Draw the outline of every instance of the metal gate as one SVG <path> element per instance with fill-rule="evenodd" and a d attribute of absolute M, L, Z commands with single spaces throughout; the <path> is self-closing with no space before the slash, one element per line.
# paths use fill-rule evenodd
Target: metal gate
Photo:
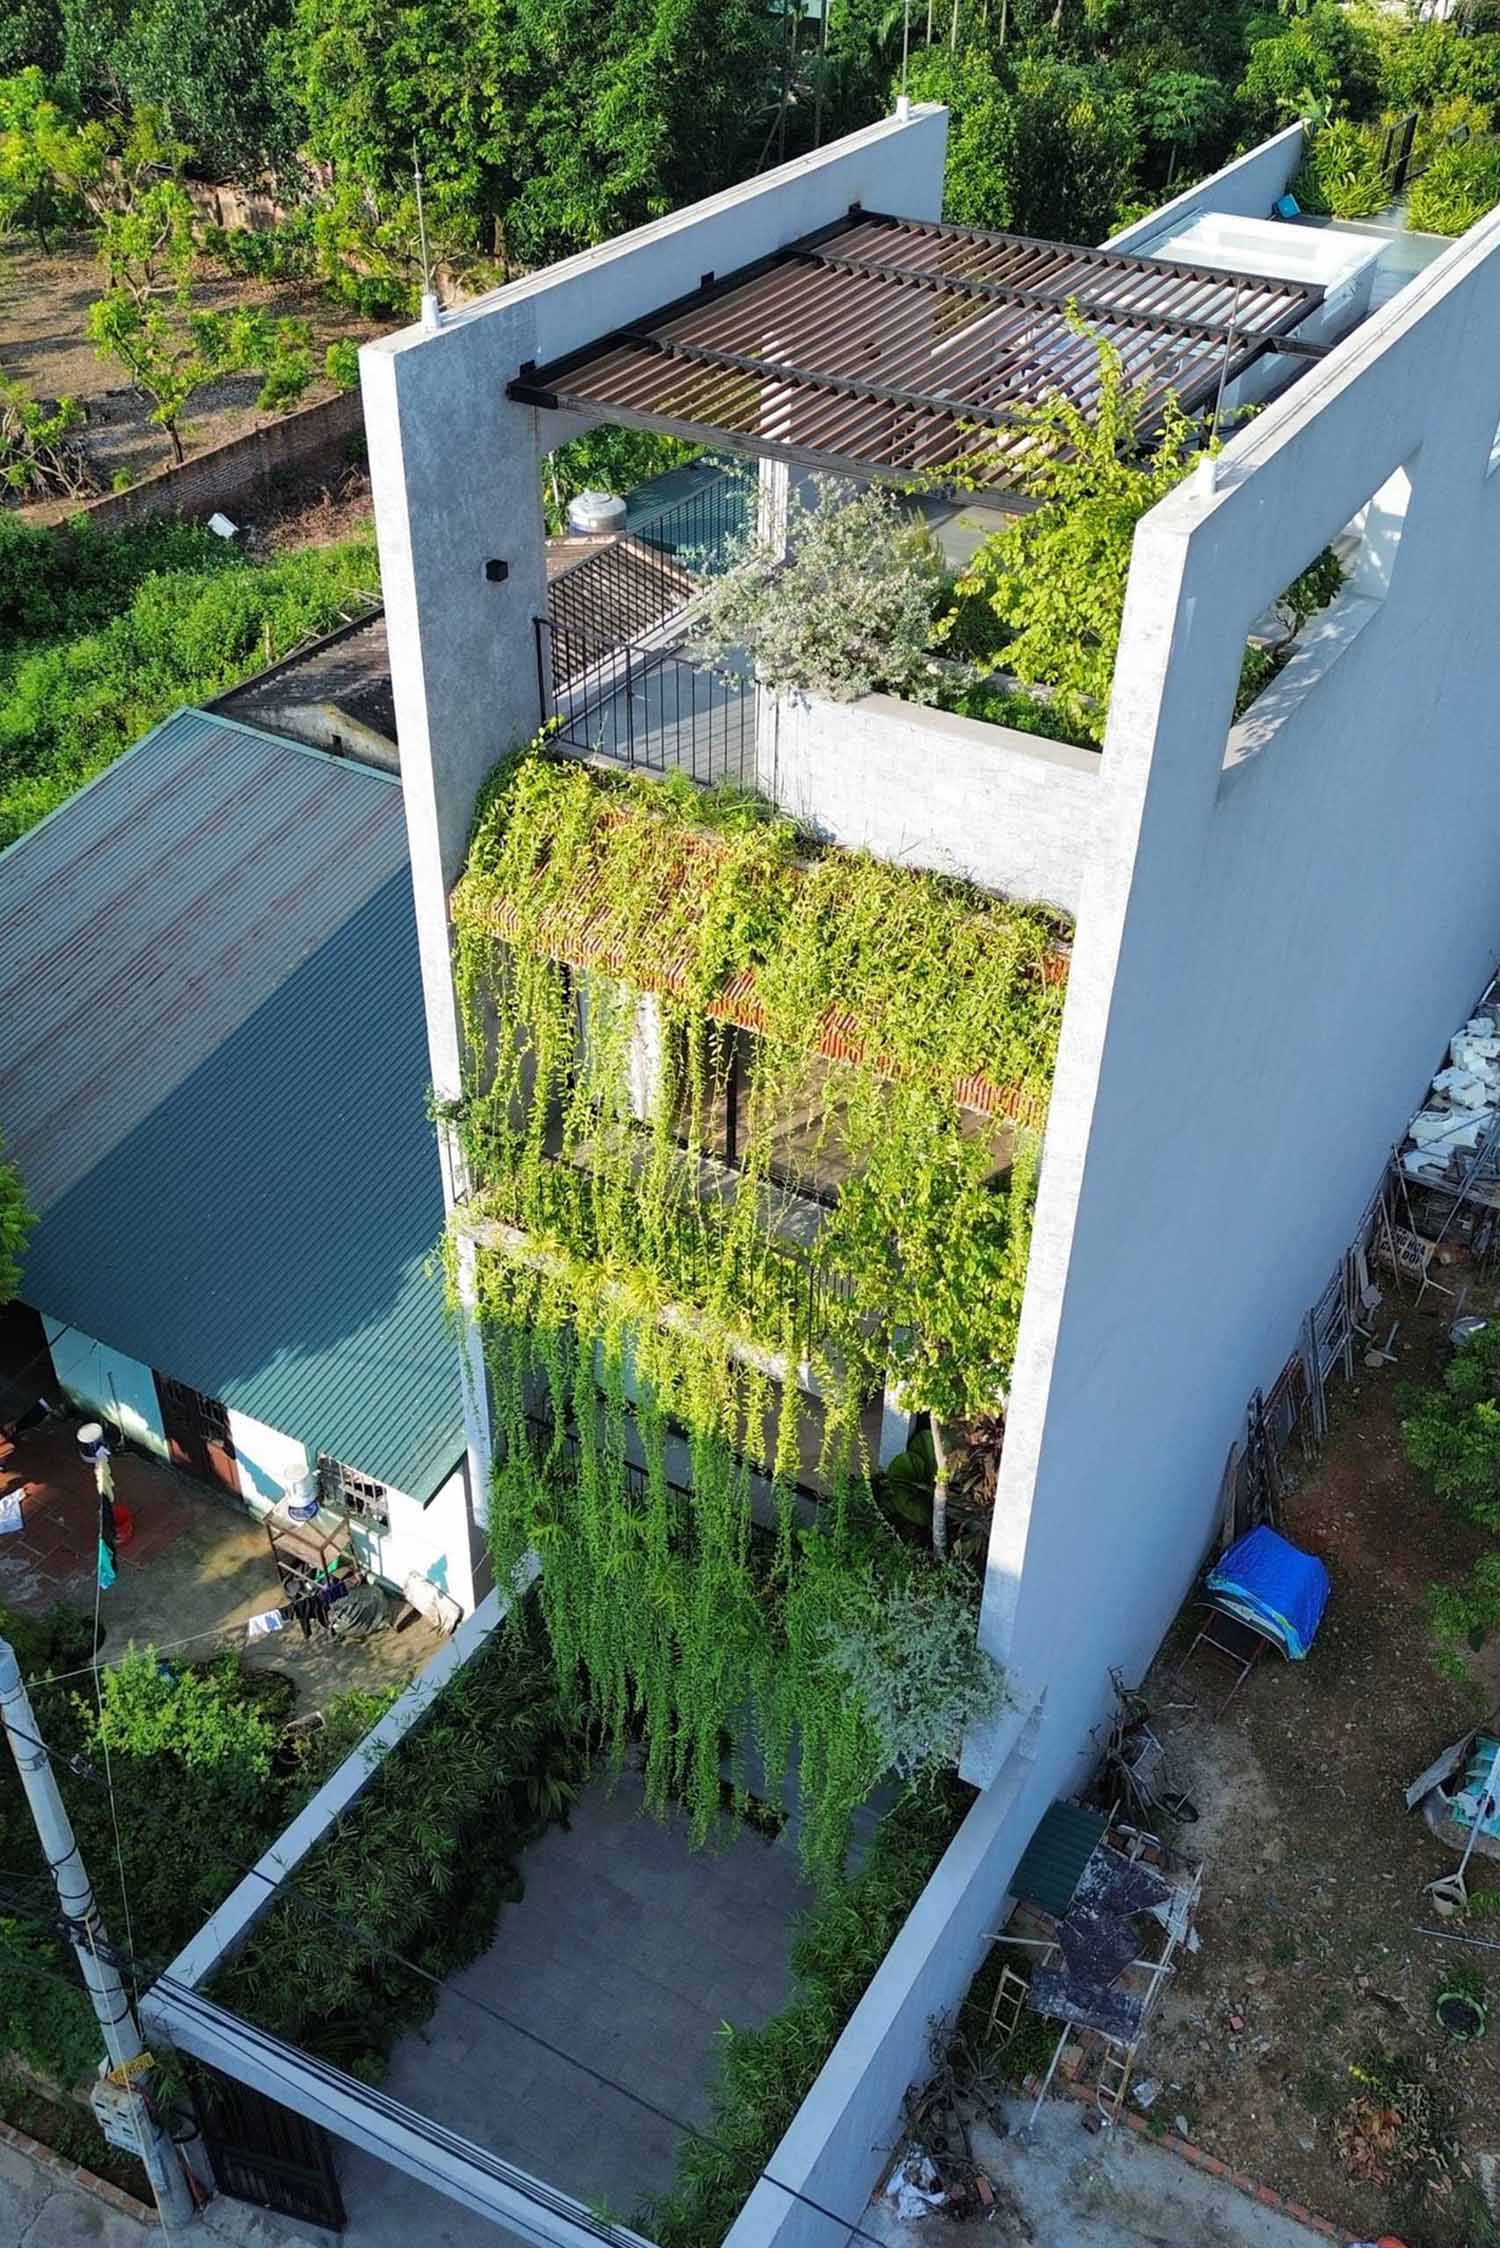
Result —
<path fill-rule="evenodd" d="M 190 2076 L 200 2128 L 218 2189 L 227 2195 L 305 2223 L 341 2231 L 347 2223 L 327 2132 L 304 2116 L 201 2062 L 192 2066 Z"/>

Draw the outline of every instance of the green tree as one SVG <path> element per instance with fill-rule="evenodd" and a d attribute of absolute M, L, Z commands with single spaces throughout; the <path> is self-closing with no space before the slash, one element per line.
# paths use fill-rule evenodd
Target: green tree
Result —
<path fill-rule="evenodd" d="M 1142 155 L 1132 96 L 1102 68 L 1075 64 L 1041 53 L 1025 56 L 1015 65 L 1014 96 L 1016 146 L 1012 167 L 1013 222 L 1017 230 L 1055 240 L 1097 243 L 1111 231 L 1114 211 L 1130 192 Z"/>
<path fill-rule="evenodd" d="M 0 81 L 0 231 L 18 226 L 33 231 L 44 254 L 50 249 L 49 235 L 75 218 L 83 208 L 77 196 L 70 193 L 59 176 L 59 157 L 77 128 L 65 109 L 53 96 L 40 68 L 33 66 Z"/>
<path fill-rule="evenodd" d="M 1371 115 L 1378 105 L 1380 84 L 1379 54 L 1369 29 L 1331 0 L 1316 0 L 1306 14 L 1289 23 L 1275 16 L 1256 19 L 1255 31 L 1263 27 L 1266 35 L 1254 37 L 1246 66 L 1234 96 L 1243 131 L 1250 137 L 1264 136 L 1317 108 L 1327 118 L 1347 113 L 1359 119 Z"/>
<path fill-rule="evenodd" d="M 133 0 L 121 32 L 108 53 L 108 70 L 130 108 L 157 110 L 174 130 L 191 140 L 197 165 L 215 179 L 253 180 L 269 166 L 287 176 L 293 171 L 300 126 L 289 91 L 274 67 L 277 35 L 290 14 L 290 0 L 236 0 L 227 8 L 216 0 Z"/>
<path fill-rule="evenodd" d="M 984 604 L 1009 637 L 983 668 L 1003 666 L 1027 684 L 1049 687 L 1064 716 L 1096 742 L 1103 737 L 1137 522 L 1190 470 L 1198 449 L 1197 431 L 1172 396 L 1162 410 L 1159 435 L 1148 450 L 1141 448 L 1136 432 L 1149 398 L 1149 383 L 1128 384 L 1115 347 L 1098 337 L 1098 401 L 1090 415 L 1058 391 L 1023 414 L 1039 441 L 1020 474 L 1035 511 L 1015 517 L 979 549 L 956 587 L 960 607 L 946 622 L 949 631 L 959 630 L 963 605 Z M 1090 333 L 1081 321 L 1073 322 L 1080 335 Z"/>
<path fill-rule="evenodd" d="M 941 46 L 925 50 L 913 59 L 908 87 L 914 100 L 940 102 L 949 109 L 949 132 L 944 186 L 944 214 L 952 223 L 1006 231 L 1015 219 L 1013 177 L 1017 159 L 1017 116 L 1011 93 L 989 52 L 970 45 L 953 54 Z"/>
<path fill-rule="evenodd" d="M 0 76 L 35 66 L 50 76 L 61 67 L 64 45 L 64 28 L 59 0 L 9 0 L 0 15 Z"/>
<path fill-rule="evenodd" d="M 760 167 L 774 118 L 779 19 L 758 0 L 519 0 L 518 21 L 525 47 L 526 101 L 519 128 L 526 155 L 507 222 L 513 255 L 527 265 L 585 246 L 733 183 Z"/>
<path fill-rule="evenodd" d="M 197 309 L 194 302 L 195 216 L 191 201 L 178 181 L 159 178 L 139 194 L 131 209 L 106 213 L 100 231 L 100 254 L 107 278 L 104 296 L 89 309 L 88 328 L 93 342 L 119 361 L 151 403 L 151 419 L 167 432 L 176 462 L 185 458 L 180 422 L 196 390 L 231 372 L 255 369 L 264 377 L 258 403 L 267 410 L 292 404 L 312 378 L 311 335 L 305 323 L 283 318 L 273 321 L 260 312 L 218 313 Z"/>
<path fill-rule="evenodd" d="M 395 258 L 406 271 L 415 271 L 417 235 L 412 176 L 414 157 L 421 156 L 431 239 L 449 259 L 504 247 L 497 230 L 513 181 L 515 156 L 514 82 L 518 52 L 517 15 L 474 0 L 295 0 L 286 30 L 276 43 L 278 64 L 305 120 L 307 151 L 332 167 L 338 189 L 321 245 L 333 266 L 370 246 L 381 270 Z"/>
<path fill-rule="evenodd" d="M 1165 71 L 1152 74 L 1139 94 L 1139 113 L 1148 142 L 1168 150 L 1165 184 L 1171 186 L 1180 156 L 1192 154 L 1221 131 L 1228 104 L 1224 90 L 1217 79 L 1193 71 Z"/>
<path fill-rule="evenodd" d="M 0 1142 L 0 1303 L 9 1302 L 16 1294 L 20 1281 L 22 1256 L 34 1217 L 23 1183 L 14 1165 L 4 1157 Z"/>

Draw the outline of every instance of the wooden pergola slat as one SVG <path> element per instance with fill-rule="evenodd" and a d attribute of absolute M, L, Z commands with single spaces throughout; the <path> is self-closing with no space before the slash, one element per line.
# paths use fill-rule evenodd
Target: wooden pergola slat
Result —
<path fill-rule="evenodd" d="M 1313 354 L 1290 333 L 1323 298 L 1321 288 L 1296 281 L 865 212 L 854 206 L 845 220 L 796 242 L 544 367 L 524 367 L 507 394 L 524 403 L 563 408 L 863 477 L 964 476 L 1005 503 L 1027 505 L 1016 487 L 1016 462 L 1037 443 L 1027 410 L 1060 395 L 1086 414 L 1098 403 L 1098 361 L 1080 319 L 1117 351 L 1127 381 L 1143 390 L 1136 433 L 1147 443 L 1171 394 L 1190 412 L 1269 350 Z"/>

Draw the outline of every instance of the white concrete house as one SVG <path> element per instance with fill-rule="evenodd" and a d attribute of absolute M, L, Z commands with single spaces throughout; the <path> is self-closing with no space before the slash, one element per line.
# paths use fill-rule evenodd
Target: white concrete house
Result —
<path fill-rule="evenodd" d="M 1214 1529 L 1220 1470 L 1251 1390 L 1273 1380 L 1431 1074 L 1436 1048 L 1487 978 L 1500 914 L 1500 647 L 1494 593 L 1500 500 L 1500 213 L 1416 273 L 1342 246 L 1323 269 L 1302 228 L 1267 247 L 1265 226 L 1300 160 L 1295 126 L 1109 244 L 1102 283 L 1141 302 L 1153 245 L 1173 244 L 1163 277 L 1202 282 L 1220 315 L 1194 313 L 1191 292 L 1156 300 L 1184 382 L 1209 402 L 1221 371 L 1271 403 L 1140 525 L 1102 755 L 873 697 L 833 721 L 814 703 L 761 713 L 755 740 L 760 788 L 837 839 L 1069 908 L 1077 924 L 979 1633 L 1021 1688 L 1021 1706 L 966 1749 L 964 1771 L 983 1791 L 733 2230 L 735 2248 L 830 2240 L 829 2211 L 857 2223 L 937 2014 L 964 1991 L 1036 1821 L 1083 1773 L 1114 1665 L 1138 1675 L 1193 1581 Z M 946 115 L 919 108 L 361 352 L 433 1076 L 440 1099 L 461 1091 L 447 907 L 484 777 L 545 715 L 534 625 L 547 604 L 538 460 L 589 414 L 731 440 L 783 469 L 817 460 L 894 473 L 882 429 L 953 409 L 891 374 L 897 344 L 861 385 L 839 372 L 804 402 L 785 355 L 763 355 L 756 379 L 784 390 L 782 415 L 732 430 L 647 401 L 660 324 L 788 253 L 807 260 L 874 215 L 931 237 L 941 214 Z M 1256 619 L 1324 546 L 1339 540 L 1348 581 L 1270 688 L 1234 723 L 1241 656 Z M 468 1444 L 478 1492 L 489 1448 L 481 1366 L 471 1346 Z M 1221 309 L 1247 275 L 1266 306 L 1257 334 Z M 573 2241 L 566 2219 L 531 2218 L 529 2237 Z M 455 1208 L 466 1184 L 450 1148 L 444 1188 Z M 699 342 L 701 365 L 735 365 L 721 344 Z"/>

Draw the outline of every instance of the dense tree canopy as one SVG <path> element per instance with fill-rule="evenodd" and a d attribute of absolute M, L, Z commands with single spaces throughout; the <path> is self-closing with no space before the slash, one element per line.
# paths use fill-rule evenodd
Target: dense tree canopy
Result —
<path fill-rule="evenodd" d="M 827 25 L 765 0 L 247 0 L 227 13 L 209 0 L 17 0 L 0 28 L 0 73 L 42 72 L 10 105 L 33 110 L 41 97 L 82 122 L 150 114 L 192 150 L 189 168 L 209 177 L 273 181 L 283 202 L 300 207 L 285 253 L 318 266 L 374 315 L 407 308 L 421 282 L 414 166 L 421 165 L 429 251 L 435 263 L 475 285 L 579 249 L 887 113 L 900 80 L 906 16 L 892 0 L 833 0 Z M 1500 10 L 1484 0 L 1464 27 L 1321 0 L 932 0 L 909 15 L 908 91 L 950 107 L 947 216 L 961 222 L 1090 241 L 1294 118 L 1345 128 L 1308 184 L 1326 208 L 1360 209 L 1383 184 L 1374 156 L 1382 120 L 1419 108 L 1444 146 L 1456 129 L 1487 140 L 1500 97 Z M 46 188 L 38 201 L 25 148 L 11 153 L 10 222 L 47 225 Z M 1466 159 L 1464 192 L 1486 193 L 1490 166 Z"/>

